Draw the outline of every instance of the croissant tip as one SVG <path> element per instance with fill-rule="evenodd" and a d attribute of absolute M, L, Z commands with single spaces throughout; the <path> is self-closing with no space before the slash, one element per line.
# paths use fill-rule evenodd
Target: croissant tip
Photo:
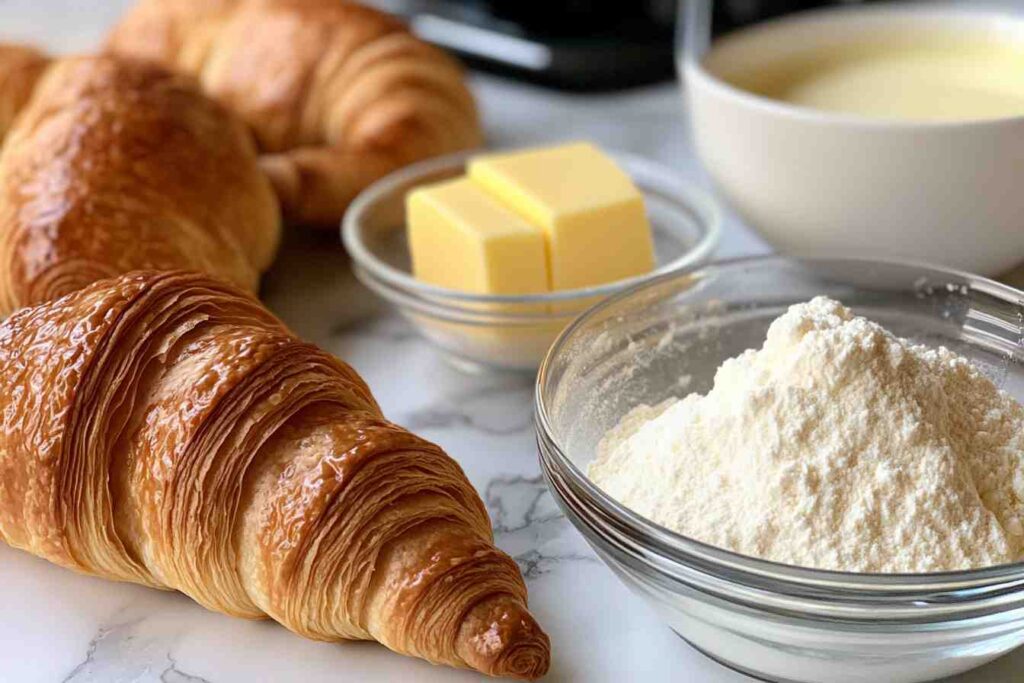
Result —
<path fill-rule="evenodd" d="M 492 670 L 488 673 L 493 676 L 523 680 L 535 680 L 544 676 L 548 671 L 550 663 L 549 643 L 546 635 L 539 634 L 543 637 L 532 642 L 518 643 L 511 646 L 503 655 Z"/>
<path fill-rule="evenodd" d="M 463 624 L 460 653 L 470 667 L 492 676 L 528 680 L 534 680 L 547 674 L 550 663 L 550 640 L 521 601 L 508 595 L 502 595 L 480 603 L 468 614 Z"/>

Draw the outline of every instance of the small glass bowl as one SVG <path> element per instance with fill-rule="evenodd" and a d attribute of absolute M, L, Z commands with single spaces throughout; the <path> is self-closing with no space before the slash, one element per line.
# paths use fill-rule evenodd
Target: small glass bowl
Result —
<path fill-rule="evenodd" d="M 630 408 L 709 389 L 721 361 L 762 343 L 769 323 L 791 305 L 820 294 L 834 297 L 898 334 L 928 345 L 943 345 L 975 361 L 998 385 L 1019 400 L 1024 398 L 1024 293 L 985 279 L 948 270 L 894 262 L 763 257 L 721 263 L 660 277 L 607 300 L 579 318 L 557 339 L 539 371 L 536 400 L 540 461 L 551 491 L 566 515 L 620 579 L 650 603 L 673 630 L 703 652 L 744 673 L 774 681 L 895 682 L 925 681 L 965 671 L 1002 655 L 1024 642 L 1024 562 L 973 571 L 910 575 L 855 574 L 794 567 L 743 556 L 684 537 L 635 514 L 605 494 L 584 474 L 600 439 Z"/>
<path fill-rule="evenodd" d="M 413 188 L 465 174 L 467 160 L 479 152 L 466 152 L 420 162 L 388 176 L 364 191 L 349 207 L 342 225 L 342 241 L 353 259 L 356 276 L 369 288 L 393 304 L 456 365 L 468 370 L 493 369 L 535 371 L 550 345 L 561 330 L 582 311 L 607 296 L 666 272 L 704 262 L 716 246 L 720 227 L 719 212 L 711 199 L 666 169 L 645 159 L 623 153 L 609 153 L 643 193 L 653 232 L 658 265 L 652 273 L 599 286 L 537 295 L 507 296 L 471 294 L 423 283 L 412 277 L 405 225 L 405 195 Z"/>

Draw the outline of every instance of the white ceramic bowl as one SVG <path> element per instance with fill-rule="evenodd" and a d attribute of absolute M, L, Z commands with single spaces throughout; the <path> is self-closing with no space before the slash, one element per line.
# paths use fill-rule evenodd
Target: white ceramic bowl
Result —
<path fill-rule="evenodd" d="M 681 59 L 691 109 L 695 140 L 701 159 L 725 199 L 777 249 L 800 253 L 867 254 L 913 258 L 989 275 L 1001 274 L 1024 260 L 1024 116 L 989 120 L 948 122 L 889 121 L 820 111 L 786 104 L 740 90 L 726 82 L 730 74 L 743 73 L 793 52 L 856 39 L 880 30 L 918 29 L 923 26 L 939 29 L 980 31 L 1024 41 L 1024 18 L 992 10 L 899 6 L 816 11 L 755 26 L 717 41 L 701 61 Z"/>

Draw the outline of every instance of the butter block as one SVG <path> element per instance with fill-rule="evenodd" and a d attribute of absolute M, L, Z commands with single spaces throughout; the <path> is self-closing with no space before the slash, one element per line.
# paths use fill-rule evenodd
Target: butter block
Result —
<path fill-rule="evenodd" d="M 642 196 L 629 177 L 606 155 L 590 143 L 573 143 L 561 146 L 482 156 L 469 163 L 469 178 L 506 206 L 527 221 L 543 229 L 547 237 L 549 284 L 553 291 L 598 285 L 648 272 L 654 268 L 653 244 Z"/>
<path fill-rule="evenodd" d="M 512 295 L 548 292 L 548 275 L 544 233 L 489 196 L 466 177 L 413 190 L 407 197 L 408 236 L 414 276 L 423 282 L 471 293 Z"/>

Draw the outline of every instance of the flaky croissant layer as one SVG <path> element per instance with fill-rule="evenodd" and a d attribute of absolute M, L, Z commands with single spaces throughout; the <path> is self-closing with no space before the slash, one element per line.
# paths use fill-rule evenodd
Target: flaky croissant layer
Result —
<path fill-rule="evenodd" d="M 27 48 L 0 45 L 0 132 L 5 135 L 0 153 L 0 314 L 61 296 L 98 279 L 140 269 L 187 269 L 205 272 L 254 291 L 260 274 L 273 262 L 280 236 L 280 212 L 272 187 L 260 169 L 255 144 L 242 121 L 202 94 L 193 80 L 150 63 L 112 56 L 67 57 L 51 61 Z M 21 108 L 16 118 L 9 109 Z"/>
<path fill-rule="evenodd" d="M 359 191 L 389 171 L 422 158 L 478 146 L 482 137 L 476 106 L 459 65 L 443 52 L 415 38 L 397 19 L 349 0 L 141 0 L 113 29 L 105 46 L 114 53 L 153 60 L 199 79 L 205 92 L 238 114 L 252 127 L 264 153 L 263 166 L 273 182 L 287 215 L 294 220 L 336 228 L 346 206 Z"/>
<path fill-rule="evenodd" d="M 215 279 L 181 272 L 142 272 L 99 281 L 60 299 L 15 312 L 0 328 L 0 537 L 9 544 L 84 573 L 182 591 L 210 609 L 245 617 L 270 617 L 299 634 L 321 640 L 374 639 L 398 652 L 498 676 L 536 678 L 548 670 L 549 640 L 526 609 L 526 589 L 515 562 L 494 547 L 486 509 L 457 464 L 439 448 L 386 421 L 364 382 L 350 367 L 313 346 L 299 341 L 254 299 Z"/>

